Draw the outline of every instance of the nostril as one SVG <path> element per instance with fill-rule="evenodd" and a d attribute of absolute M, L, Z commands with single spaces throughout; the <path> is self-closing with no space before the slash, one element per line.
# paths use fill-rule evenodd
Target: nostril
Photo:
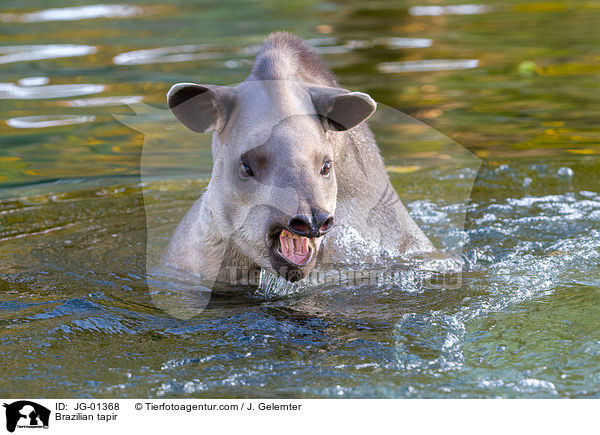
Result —
<path fill-rule="evenodd" d="M 288 225 L 290 229 L 298 234 L 303 235 L 308 235 L 311 230 L 310 222 L 309 224 L 304 217 L 295 217 L 290 220 Z"/>
<path fill-rule="evenodd" d="M 323 222 L 319 228 L 320 233 L 324 234 L 325 233 L 329 231 L 332 228 L 334 219 L 333 217 L 329 217 Z"/>

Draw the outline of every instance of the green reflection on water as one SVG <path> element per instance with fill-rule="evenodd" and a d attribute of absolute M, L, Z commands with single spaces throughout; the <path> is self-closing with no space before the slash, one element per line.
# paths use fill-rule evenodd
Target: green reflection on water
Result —
<path fill-rule="evenodd" d="M 117 102 L 93 102 L 93 97 L 139 97 L 146 103 L 165 109 L 165 93 L 173 82 L 188 80 L 231 85 L 247 76 L 255 47 L 269 31 L 286 28 L 312 41 L 345 86 L 371 93 L 377 100 L 419 118 L 485 159 L 556 155 L 597 155 L 598 141 L 600 52 L 598 48 L 600 8 L 594 3 L 582 1 L 532 3 L 524 1 L 499 4 L 490 2 L 487 9 L 472 15 L 410 15 L 417 2 L 380 1 L 376 2 L 316 2 L 312 1 L 272 2 L 204 2 L 178 1 L 167 4 L 146 1 L 133 16 L 70 21 L 18 22 L 24 14 L 65 5 L 61 2 L 32 2 L 4 2 L 0 47 L 47 44 L 76 44 L 96 47 L 95 53 L 82 56 L 5 63 L 0 70 L 0 82 L 5 87 L 27 77 L 48 77 L 49 85 L 91 84 L 105 86 L 100 94 L 39 99 L 47 91 L 43 85 L 36 92 L 36 99 L 14 98 L 14 91 L 0 91 L 0 184 L 5 186 L 65 178 L 106 177 L 138 174 L 142 140 L 139 134 L 117 123 L 110 114 L 132 112 Z M 444 71 L 381 73 L 378 64 L 438 59 L 454 61 L 476 59 L 477 68 Z M 31 116 L 65 116 L 94 116 L 93 122 L 44 128 L 14 128 L 6 121 Z M 115 63 L 118 56 L 138 50 L 164 50 L 150 52 L 124 64 Z M 391 38 L 417 38 L 430 41 L 430 46 L 407 47 Z M 211 168 L 208 154 L 200 159 L 204 168 Z"/>
<path fill-rule="evenodd" d="M 0 189 L 0 287 L 3 305 L 1 341 L 15 372 L 26 376 L 17 383 L 2 382 L 7 395 L 85 396 L 253 396 L 336 397 L 340 390 L 353 397 L 565 397 L 599 395 L 597 309 L 597 255 L 569 276 L 547 274 L 557 281 L 551 291 L 518 287 L 532 298 L 477 311 L 466 323 L 460 370 L 398 369 L 399 338 L 393 326 L 405 314 L 453 314 L 475 301 L 493 306 L 499 296 L 487 288 L 513 272 L 525 278 L 545 276 L 529 263 L 491 272 L 483 267 L 469 275 L 461 292 L 417 295 L 376 292 L 363 301 L 360 295 L 311 295 L 304 299 L 264 303 L 248 298 L 226 300 L 202 318 L 186 323 L 173 320 L 151 304 L 145 280 L 146 218 L 170 231 L 203 186 L 211 166 L 207 139 L 168 130 L 173 121 L 164 115 L 142 119 L 166 130 L 150 153 L 143 156 L 150 175 L 158 179 L 200 176 L 202 181 L 137 183 L 144 136 L 111 116 L 135 114 L 124 102 L 139 100 L 165 114 L 165 92 L 177 81 L 229 84 L 245 79 L 257 44 L 272 30 L 288 29 L 311 41 L 347 88 L 369 92 L 377 101 L 405 112 L 445 134 L 486 161 L 475 184 L 466 225 L 471 234 L 470 253 L 500 259 L 518 249 L 542 263 L 577 257 L 579 236 L 595 250 L 592 231 L 598 231 L 598 219 L 569 219 L 559 210 L 549 224 L 565 218 L 563 233 L 546 232 L 509 221 L 542 215 L 545 210 L 510 208 L 507 220 L 498 225 L 483 221 L 513 198 L 558 195 L 557 210 L 570 196 L 583 194 L 580 207 L 600 189 L 599 167 L 600 7 L 589 1 L 545 1 L 480 2 L 490 7 L 472 15 L 410 15 L 411 7 L 430 4 L 413 1 L 173 1 L 144 1 L 132 17 L 21 23 L 19 17 L 43 9 L 65 7 L 64 1 L 8 0 L 0 6 L 0 48 L 34 45 L 74 44 L 96 48 L 88 55 L 0 63 Z M 439 164 L 445 144 L 425 129 L 374 125 L 392 180 L 406 203 L 433 198 L 450 207 L 455 203 L 453 184 L 442 179 L 451 169 L 425 170 L 432 161 Z M 396 70 L 433 61 L 477 60 L 476 68 L 382 73 L 381 63 L 396 65 Z M 437 350 L 407 325 L 408 355 L 436 362 Z M 37 122 L 65 121 L 65 116 L 89 118 L 69 125 L 16 128 Z M 31 87 L 20 79 L 46 76 L 48 83 Z M 441 243 L 445 232 L 425 223 L 435 242 Z M 65 89 L 48 86 L 75 85 L 81 94 L 59 96 Z M 101 86 L 101 91 L 86 94 L 84 85 Z M 575 246 L 565 250 L 553 247 L 562 240 Z M 257 317 L 266 323 L 262 331 L 252 323 Z M 568 165 L 574 176 L 557 176 Z M 222 359 L 198 359 L 204 352 Z M 55 307 L 61 315 L 43 317 Z M 515 234 L 496 234 L 508 226 Z M 553 383 L 534 385 L 529 378 Z M 36 375 L 50 375 L 50 385 Z M 35 366 L 24 354 L 36 355 Z M 245 357 L 248 345 L 256 353 Z"/>

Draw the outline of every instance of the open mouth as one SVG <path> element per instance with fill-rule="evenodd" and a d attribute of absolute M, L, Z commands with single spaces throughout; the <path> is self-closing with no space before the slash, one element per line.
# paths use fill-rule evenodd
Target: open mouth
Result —
<path fill-rule="evenodd" d="M 279 236 L 280 248 L 279 246 L 278 254 L 286 260 L 296 266 L 304 266 L 309 262 L 312 256 L 313 250 L 309 245 L 309 238 L 294 234 L 283 228 Z"/>

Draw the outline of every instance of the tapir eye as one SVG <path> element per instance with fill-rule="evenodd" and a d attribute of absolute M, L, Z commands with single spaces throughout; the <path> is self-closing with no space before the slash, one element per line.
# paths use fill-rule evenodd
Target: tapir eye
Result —
<path fill-rule="evenodd" d="M 239 169 L 240 176 L 243 178 L 253 177 L 254 173 L 248 164 L 242 161 L 240 164 Z"/>
<path fill-rule="evenodd" d="M 324 163 L 321 169 L 321 175 L 328 176 L 330 172 L 332 167 L 332 163 L 329 161 L 328 161 Z"/>

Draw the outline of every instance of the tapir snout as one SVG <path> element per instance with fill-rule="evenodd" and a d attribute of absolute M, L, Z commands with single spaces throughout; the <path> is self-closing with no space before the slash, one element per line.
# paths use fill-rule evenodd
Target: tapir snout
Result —
<path fill-rule="evenodd" d="M 313 210 L 311 214 L 299 214 L 291 218 L 288 224 L 290 231 L 298 235 L 311 238 L 323 236 L 330 231 L 333 226 L 334 218 L 330 213 Z"/>

